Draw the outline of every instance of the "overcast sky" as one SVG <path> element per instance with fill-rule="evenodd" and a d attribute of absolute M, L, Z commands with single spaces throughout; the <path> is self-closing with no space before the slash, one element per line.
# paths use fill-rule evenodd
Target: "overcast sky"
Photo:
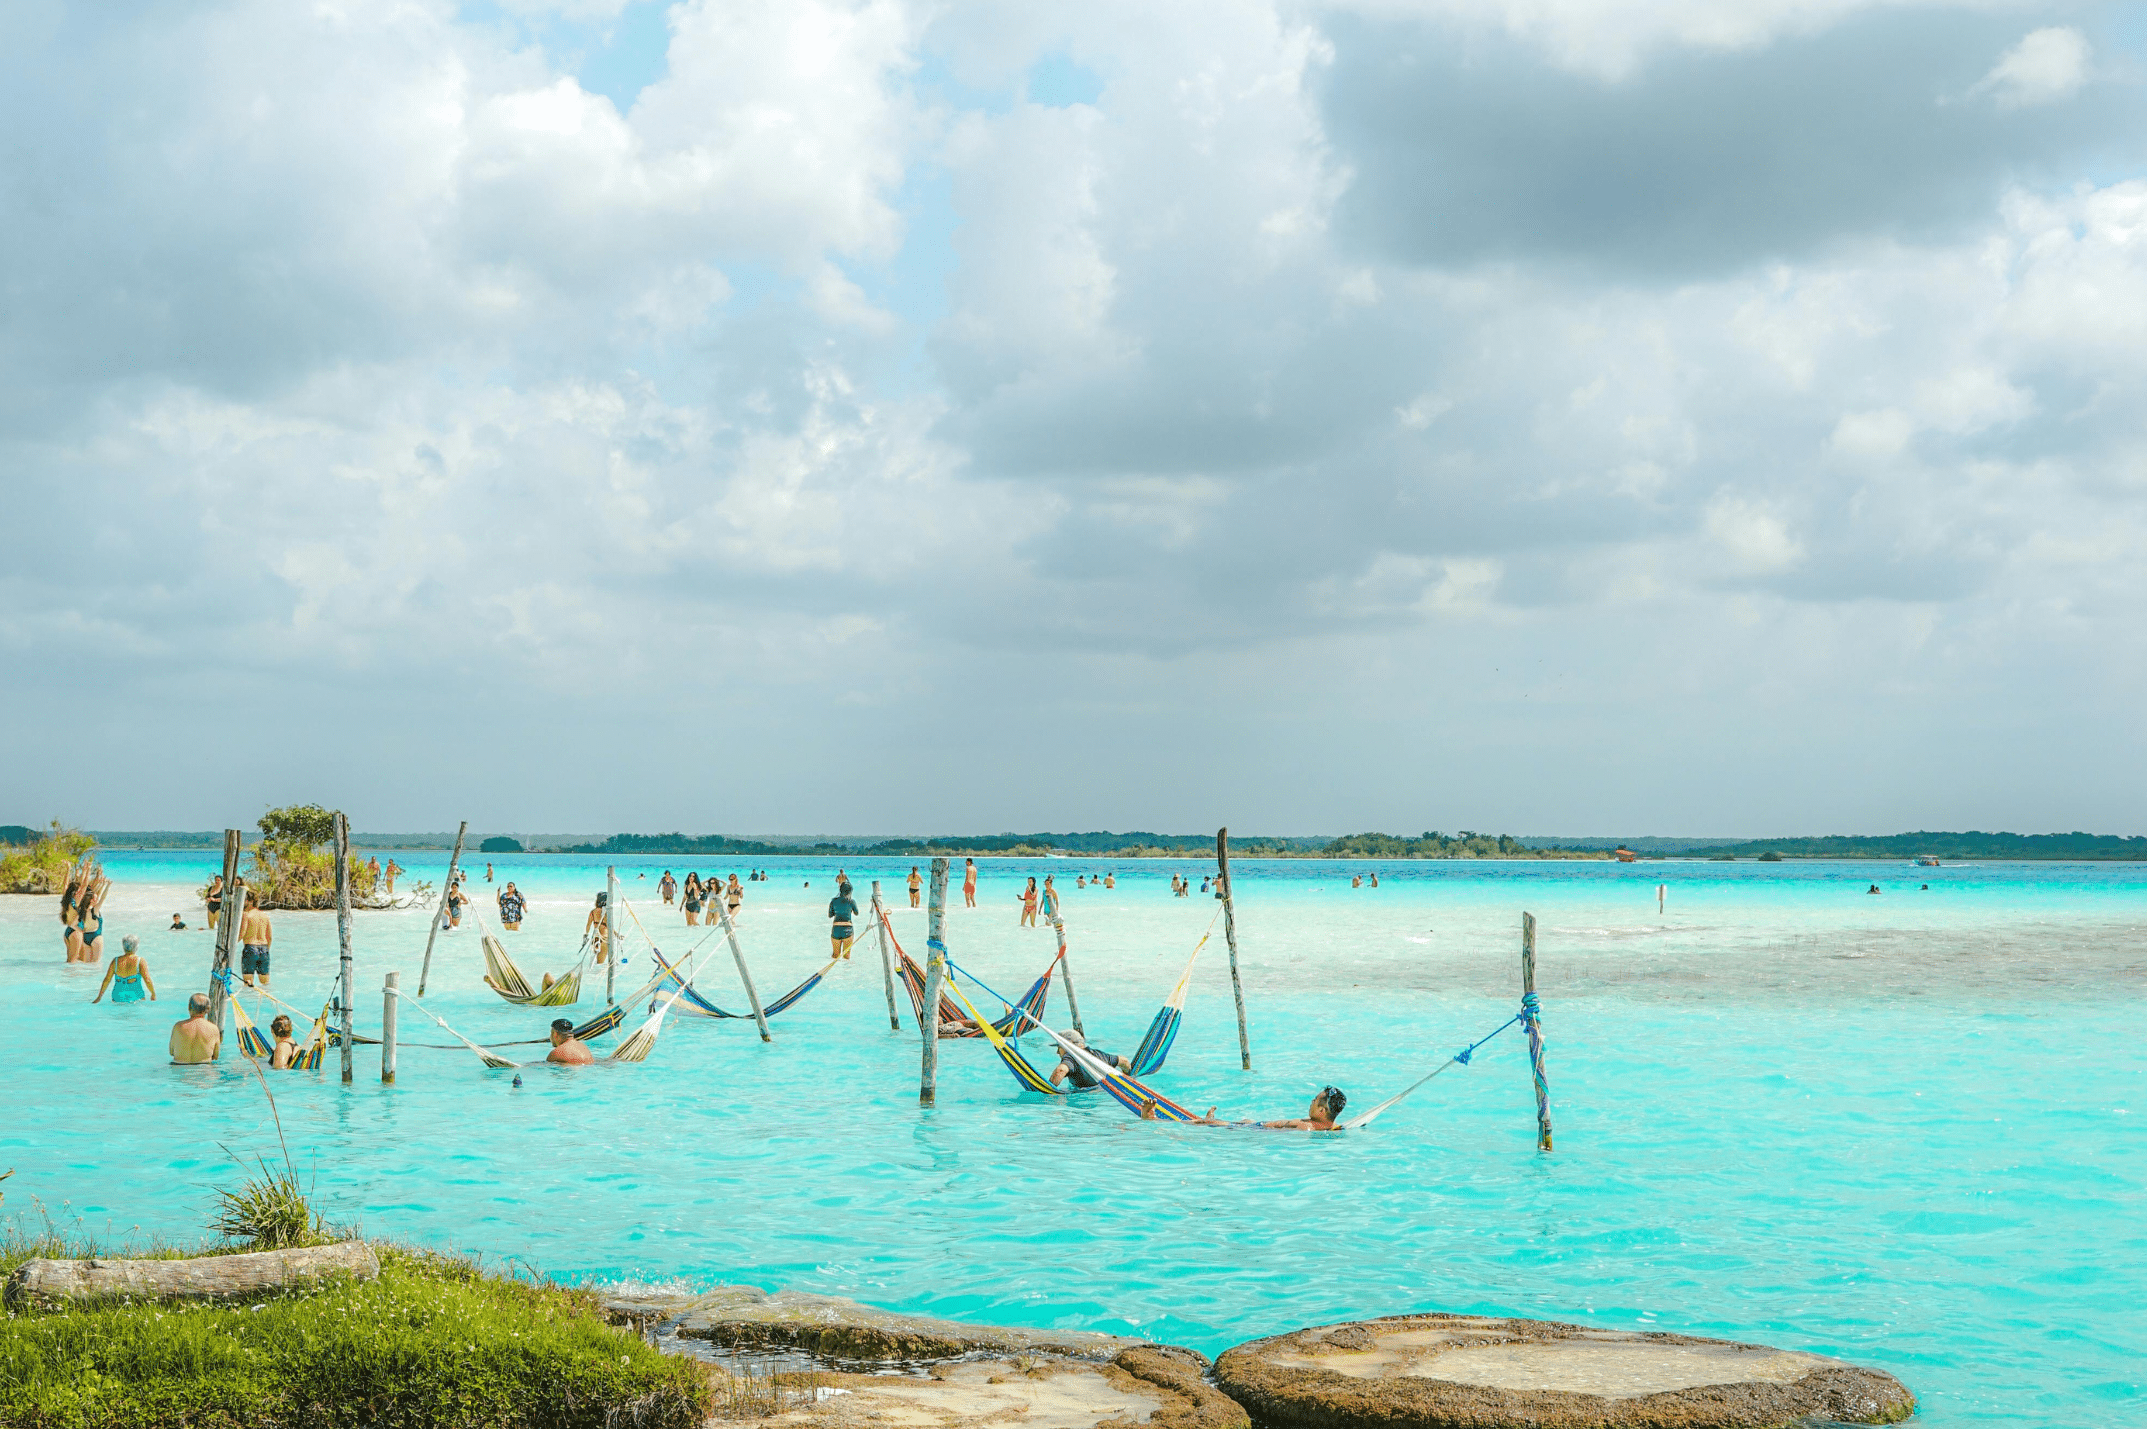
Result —
<path fill-rule="evenodd" d="M 6 685 L 0 819 L 188 829 L 249 823 L 268 802 L 341 803 L 363 828 L 967 831 L 1091 828 L 1782 834 L 1936 828 L 2147 829 L 2147 13 L 2136 5 L 1820 0 L 1422 0 L 944 4 L 840 0 L 13 2 L 0 7 L 0 671 Z"/>

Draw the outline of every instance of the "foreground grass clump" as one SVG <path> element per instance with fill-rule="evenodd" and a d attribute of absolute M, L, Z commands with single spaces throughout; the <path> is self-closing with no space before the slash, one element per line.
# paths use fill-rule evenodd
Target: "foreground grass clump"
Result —
<path fill-rule="evenodd" d="M 667 1429 L 700 1424 L 716 1406 L 707 1371 L 696 1362 L 664 1356 L 639 1338 L 605 1323 L 590 1292 L 486 1275 L 469 1260 L 377 1245 L 382 1271 L 377 1281 L 234 1305 L 114 1304 L 50 1314 L 11 1312 L 0 1323 L 0 1427 L 30 1429 L 278 1429 L 284 1426 L 462 1426 L 466 1429 Z M 0 1257 L 0 1274 L 32 1255 L 73 1248 L 16 1241 Z"/>

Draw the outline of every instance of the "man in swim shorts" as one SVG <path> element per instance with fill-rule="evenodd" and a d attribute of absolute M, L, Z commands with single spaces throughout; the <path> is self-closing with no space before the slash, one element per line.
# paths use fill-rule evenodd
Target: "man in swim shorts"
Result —
<path fill-rule="evenodd" d="M 831 959 L 849 960 L 855 937 L 854 920 L 859 909 L 852 895 L 852 885 L 846 881 L 839 884 L 837 893 L 828 906 L 828 915 L 831 920 Z"/>
<path fill-rule="evenodd" d="M 590 1049 L 574 1036 L 573 1024 L 569 1019 L 559 1018 L 552 1023 L 550 1034 L 551 1048 L 546 1058 L 548 1062 L 567 1065 L 592 1065 L 595 1059 Z"/>
<path fill-rule="evenodd" d="M 273 933 L 269 915 L 257 907 L 247 906 L 241 921 L 240 938 L 242 944 L 241 967 L 242 978 L 248 987 L 255 987 L 255 976 L 260 977 L 259 987 L 268 988 L 270 981 L 270 958 Z"/>
<path fill-rule="evenodd" d="M 220 1050 L 221 1032 L 208 1018 L 209 999 L 206 993 L 195 993 L 189 999 L 187 1017 L 174 1025 L 167 1045 L 172 1063 L 184 1065 L 202 1064 L 214 1060 Z"/>
<path fill-rule="evenodd" d="M 1077 1090 L 1093 1090 L 1098 1084 L 1097 1080 L 1069 1053 L 1062 1048 L 1060 1059 L 1049 1075 L 1053 1085 L 1062 1084 L 1070 1079 Z M 1082 1032 L 1069 1030 L 1062 1035 L 1064 1041 L 1087 1050 L 1090 1056 L 1108 1066 L 1131 1073 L 1131 1059 L 1098 1049 L 1089 1049 Z"/>

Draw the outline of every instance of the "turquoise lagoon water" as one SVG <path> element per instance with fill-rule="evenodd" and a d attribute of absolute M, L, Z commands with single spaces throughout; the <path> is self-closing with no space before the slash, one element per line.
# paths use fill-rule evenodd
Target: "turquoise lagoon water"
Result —
<path fill-rule="evenodd" d="M 1118 1328 L 1218 1351 L 1246 1338 L 1333 1319 L 1441 1307 L 1764 1339 L 1884 1366 L 1915 1388 L 1928 1424 L 2114 1425 L 2147 1422 L 2141 1091 L 2147 868 L 2099 865 L 1413 863 L 1382 868 L 1382 888 L 1349 888 L 1363 864 L 1248 861 L 1238 872 L 1238 918 L 1256 1071 L 1240 1072 L 1220 931 L 1202 956 L 1185 1025 L 1159 1086 L 1226 1115 L 1293 1114 L 1328 1080 L 1366 1107 L 1509 1017 L 1518 995 L 1518 917 L 1535 912 L 1558 1151 L 1538 1155 L 1524 1048 L 1512 1030 L 1362 1133 L 1320 1138 L 1144 1124 L 1103 1100 L 1025 1097 L 982 1044 L 942 1043 L 939 1106 L 918 1109 L 915 1029 L 890 1032 L 873 945 L 756 1039 L 749 1024 L 671 1019 L 646 1064 L 525 1071 L 521 1090 L 462 1051 L 407 1048 L 392 1089 L 365 1047 L 349 1089 L 331 1072 L 276 1081 L 288 1139 L 332 1218 L 378 1233 L 516 1258 L 556 1276 L 692 1286 L 726 1280 L 802 1288 L 977 1321 Z M 166 1000 L 124 1008 L 88 1004 L 96 976 L 61 965 L 54 899 L 0 899 L 0 989 L 13 1016 L 0 1151 L 10 1214 L 43 1207 L 100 1234 L 199 1235 L 215 1190 L 275 1144 L 257 1084 L 238 1067 L 170 1068 L 162 1045 L 183 993 L 204 985 L 209 938 L 161 931 L 212 867 L 205 855 L 111 853 L 110 940 L 137 931 Z M 1117 889 L 1075 890 L 1089 860 L 985 861 L 978 909 L 950 913 L 953 954 L 1005 992 L 1027 984 L 1051 956 L 1050 932 L 1015 926 L 1020 879 L 1049 871 L 1062 881 L 1078 993 L 1093 1043 L 1129 1050 L 1216 910 L 1211 899 L 1168 896 L 1169 862 L 1120 865 Z M 783 859 L 749 894 L 740 930 L 764 998 L 820 966 L 831 863 Z M 534 899 L 514 952 L 526 970 L 564 970 L 603 872 L 599 859 L 495 859 Z M 552 1013 L 508 1007 L 484 989 L 474 930 L 441 936 L 428 1005 L 481 1041 L 539 1035 Z M 425 914 L 361 914 L 355 935 L 360 1031 L 377 1026 L 383 972 L 415 985 Z M 332 915 L 277 915 L 276 988 L 294 1004 L 318 1006 L 335 966 Z M 629 895 L 668 955 L 694 940 L 653 889 L 668 860 L 619 865 Z M 702 982 L 720 1003 L 744 1006 L 725 956 Z M 853 865 L 899 903 L 908 865 Z M 897 934 L 919 949 L 924 915 L 901 906 Z M 414 877 L 439 879 L 444 855 L 408 854 Z M 405 1040 L 446 1040 L 405 1010 Z M 620 981 L 638 987 L 650 962 L 634 949 Z M 592 978 L 577 1013 L 602 1005 Z"/>

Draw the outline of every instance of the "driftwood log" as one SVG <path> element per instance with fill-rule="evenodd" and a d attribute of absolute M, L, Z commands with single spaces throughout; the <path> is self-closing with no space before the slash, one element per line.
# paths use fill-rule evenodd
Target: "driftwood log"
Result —
<path fill-rule="evenodd" d="M 8 1306 L 56 1309 L 96 1300 L 237 1299 L 292 1288 L 310 1288 L 334 1277 L 368 1281 L 379 1276 L 378 1258 L 364 1241 L 351 1241 L 325 1246 L 174 1260 L 136 1259 L 28 1260 L 8 1280 L 4 1296 Z"/>

